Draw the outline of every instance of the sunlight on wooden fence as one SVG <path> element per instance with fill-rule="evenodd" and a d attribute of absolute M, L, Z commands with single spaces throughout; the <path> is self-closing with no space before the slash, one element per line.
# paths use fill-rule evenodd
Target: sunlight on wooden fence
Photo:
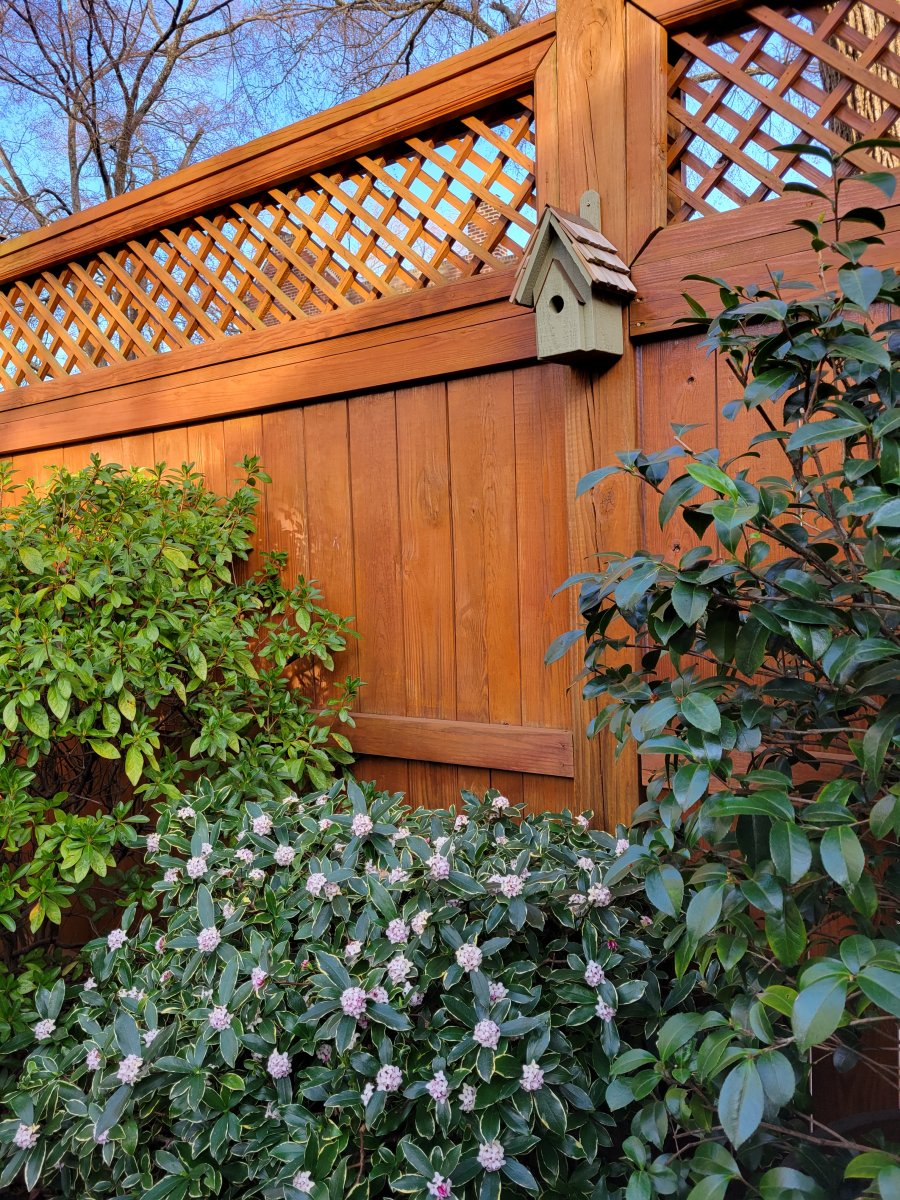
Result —
<path fill-rule="evenodd" d="M 21 388 L 334 311 L 514 266 L 535 224 L 534 129 L 532 98 L 521 96 L 367 154 L 203 214 L 0 289 L 0 390 Z"/>

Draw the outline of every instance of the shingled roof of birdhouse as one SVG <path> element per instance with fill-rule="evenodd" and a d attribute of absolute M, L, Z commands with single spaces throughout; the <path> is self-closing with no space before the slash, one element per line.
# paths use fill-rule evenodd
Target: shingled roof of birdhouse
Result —
<path fill-rule="evenodd" d="M 547 204 L 536 229 L 529 242 L 518 270 L 511 301 L 530 306 L 534 304 L 534 295 L 544 277 L 546 263 L 551 254 L 554 240 L 558 240 L 569 249 L 571 259 L 588 288 L 600 294 L 611 294 L 626 302 L 636 295 L 636 289 L 631 280 L 628 266 L 619 257 L 614 246 L 595 228 L 583 218 Z"/>

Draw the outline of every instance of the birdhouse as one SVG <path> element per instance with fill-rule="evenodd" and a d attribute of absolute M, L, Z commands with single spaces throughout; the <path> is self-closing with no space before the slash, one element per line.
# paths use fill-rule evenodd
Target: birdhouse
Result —
<path fill-rule="evenodd" d="M 613 246 L 599 231 L 599 196 L 589 191 L 582 199 L 580 217 L 547 205 L 530 241 L 518 271 L 511 301 L 535 309 L 538 358 L 563 361 L 585 366 L 601 357 L 620 357 L 623 352 L 623 329 L 622 308 L 637 294 L 628 270 Z"/>

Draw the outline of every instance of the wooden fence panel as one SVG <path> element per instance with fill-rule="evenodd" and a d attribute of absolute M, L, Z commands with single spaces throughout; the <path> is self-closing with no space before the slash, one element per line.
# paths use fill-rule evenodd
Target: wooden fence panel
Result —
<path fill-rule="evenodd" d="M 258 542 L 287 554 L 287 577 L 301 573 L 320 582 L 327 605 L 354 618 L 360 639 L 352 639 L 336 673 L 362 677 L 359 730 L 351 738 L 361 751 L 356 772 L 434 806 L 454 803 L 461 787 L 483 790 L 492 785 L 532 807 L 559 810 L 573 803 L 572 739 L 566 690 L 574 664 L 543 665 L 546 646 L 569 625 L 567 600 L 550 594 L 568 573 L 564 400 L 553 386 L 552 367 L 534 366 L 370 393 L 91 443 L 75 443 L 13 457 L 17 470 L 41 478 L 45 464 L 61 463 L 74 471 L 86 465 L 91 454 L 130 465 L 192 462 L 217 491 L 232 491 L 242 455 L 259 454 L 273 481 L 263 489 Z M 402 757 L 384 754 L 392 742 L 401 747 Z"/>

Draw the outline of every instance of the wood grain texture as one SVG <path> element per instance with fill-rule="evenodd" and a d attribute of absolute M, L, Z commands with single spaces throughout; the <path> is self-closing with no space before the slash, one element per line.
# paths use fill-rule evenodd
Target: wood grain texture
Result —
<path fill-rule="evenodd" d="M 466 767 L 480 767 L 517 773 L 528 773 L 570 778 L 573 772 L 572 735 L 568 729 L 547 729 L 482 722 L 411 717 L 371 713 L 354 713 L 357 728 L 350 735 L 355 747 L 363 754 L 455 764 Z"/>
<path fill-rule="evenodd" d="M 517 665 L 519 658 L 519 614 L 516 554 L 516 524 L 515 443 L 512 372 L 504 372 L 489 376 L 473 376 L 448 383 L 450 463 L 453 481 L 454 580 L 456 613 L 457 709 L 459 718 L 519 723 L 522 715 Z"/>
<path fill-rule="evenodd" d="M 43 403 L 24 405 L 0 414 L 0 455 L 73 441 L 73 430 L 79 439 L 94 439 L 272 408 L 327 396 L 340 395 L 534 359 L 535 348 L 534 315 L 502 301 L 480 307 L 479 313 L 447 313 L 375 332 L 354 333 L 319 345 L 303 345 L 276 352 L 261 352 L 237 361 L 184 370 L 170 376 Z"/>
<path fill-rule="evenodd" d="M 351 501 L 351 467 L 347 401 L 335 401 L 303 409 L 305 452 L 305 518 L 307 525 L 309 554 L 308 577 L 318 581 L 326 605 L 343 616 L 354 618 L 353 632 L 365 635 L 356 619 L 357 609 L 352 506 Z M 336 663 L 336 675 L 343 676 L 359 676 L 359 639 L 354 636 L 349 638 L 347 647 Z M 303 522 L 302 499 L 298 489 L 296 497 L 285 502 L 292 521 Z"/>
<path fill-rule="evenodd" d="M 649 16 L 666 30 L 675 30 L 713 20 L 718 17 L 749 7 L 751 0 L 640 0 L 639 4 L 631 0 L 630 7 L 636 8 Z"/>
<path fill-rule="evenodd" d="M 561 0 L 557 12 L 557 58 L 559 127 L 560 205 L 576 212 L 584 190 L 593 189 L 600 194 L 601 231 L 617 246 L 629 245 L 629 211 L 626 100 L 627 57 L 626 53 L 625 0 Z M 630 551 L 635 547 L 640 532 L 637 495 L 615 476 L 577 503 L 573 498 L 578 480 L 588 471 L 613 460 L 616 451 L 636 444 L 636 377 L 634 352 L 628 343 L 622 358 L 602 374 L 562 367 L 558 382 L 565 397 L 566 485 L 569 499 L 568 550 L 572 571 L 584 569 L 598 549 Z M 639 799 L 636 757 L 629 750 L 617 760 L 612 740 L 605 732 L 590 741 L 580 734 L 591 714 L 577 687 L 571 689 L 575 758 L 575 806 L 594 811 L 598 822 L 608 829 L 629 818 Z M 577 622 L 576 593 L 570 593 L 571 623 Z"/>
<path fill-rule="evenodd" d="M 365 634 L 359 643 L 359 671 L 364 684 L 358 703 L 363 712 L 403 714 L 407 713 L 406 658 L 403 636 L 403 596 L 402 592 L 400 512 L 398 486 L 396 409 L 393 391 L 356 398 L 349 403 L 349 423 L 353 538 L 356 588 L 356 617 Z"/>
<path fill-rule="evenodd" d="M 771 286 L 770 270 L 783 271 L 786 280 L 816 279 L 819 266 L 817 257 L 809 248 L 809 234 L 791 224 L 794 219 L 814 219 L 820 214 L 823 203 L 810 196 L 791 195 L 749 206 L 738 211 L 716 214 L 659 231 L 634 262 L 631 273 L 638 293 L 629 310 L 631 336 L 639 338 L 666 333 L 691 333 L 691 328 L 677 323 L 690 312 L 682 294 L 687 291 L 713 313 L 721 306 L 717 286 L 685 278 L 694 273 L 727 280 L 731 284 Z M 845 205 L 875 203 L 884 213 L 886 224 L 882 245 L 872 247 L 867 259 L 873 266 L 892 268 L 900 256 L 900 200 L 887 202 L 870 188 L 848 186 L 843 192 Z"/>

